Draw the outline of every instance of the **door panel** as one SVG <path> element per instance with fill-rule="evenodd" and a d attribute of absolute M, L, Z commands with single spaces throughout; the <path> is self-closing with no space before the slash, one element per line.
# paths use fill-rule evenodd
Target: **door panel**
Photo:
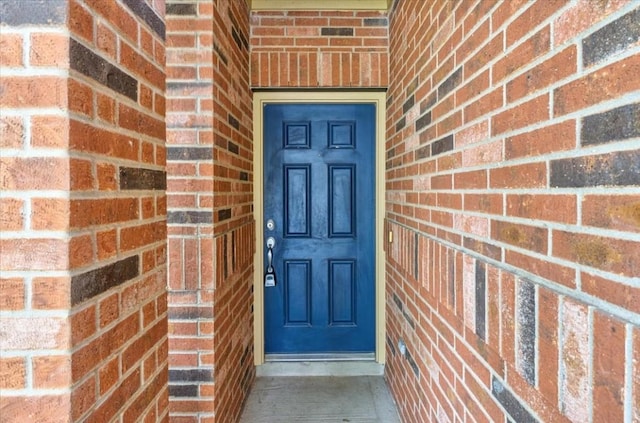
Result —
<path fill-rule="evenodd" d="M 374 172 L 375 132 L 375 106 L 370 104 L 268 104 L 264 110 L 264 219 L 276 222 L 272 231 L 265 226 L 265 237 L 274 237 L 273 261 L 277 284 L 264 290 L 265 328 L 265 352 L 269 354 L 350 353 L 373 352 L 375 348 L 375 289 L 374 258 L 375 176 Z"/>

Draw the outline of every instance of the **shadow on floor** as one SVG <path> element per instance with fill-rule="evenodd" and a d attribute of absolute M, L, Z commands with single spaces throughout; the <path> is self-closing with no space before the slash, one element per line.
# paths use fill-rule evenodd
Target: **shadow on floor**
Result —
<path fill-rule="evenodd" d="M 382 376 L 345 376 L 341 377 L 327 376 L 307 376 L 303 377 L 258 377 L 247 400 L 240 422 L 245 423 L 289 423 L 298 422 L 321 423 L 327 422 L 346 423 L 400 423 L 397 409 Z"/>

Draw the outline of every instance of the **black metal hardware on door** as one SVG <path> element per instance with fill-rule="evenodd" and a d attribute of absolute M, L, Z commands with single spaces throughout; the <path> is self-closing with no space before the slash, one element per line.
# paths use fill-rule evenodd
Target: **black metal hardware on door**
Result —
<path fill-rule="evenodd" d="M 268 263 L 264 278 L 264 287 L 274 287 L 276 284 L 276 277 L 275 272 L 272 261 L 273 261 L 273 249 L 275 245 L 275 240 L 273 237 L 269 237 L 266 242 L 267 250 L 267 259 Z"/>

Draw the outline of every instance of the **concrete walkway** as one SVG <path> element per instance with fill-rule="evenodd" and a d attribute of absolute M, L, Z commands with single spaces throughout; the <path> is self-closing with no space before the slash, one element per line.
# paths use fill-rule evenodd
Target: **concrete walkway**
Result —
<path fill-rule="evenodd" d="M 327 422 L 344 423 L 400 423 L 397 409 L 382 376 L 262 376 L 257 378 L 248 399 L 240 423 L 323 423 Z"/>

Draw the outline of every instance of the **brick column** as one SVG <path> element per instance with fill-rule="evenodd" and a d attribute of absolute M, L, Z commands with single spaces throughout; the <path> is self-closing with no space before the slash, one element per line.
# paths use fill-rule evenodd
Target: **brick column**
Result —
<path fill-rule="evenodd" d="M 233 0 L 204 0 L 196 2 L 168 3 L 167 8 L 168 25 L 167 84 L 168 197 L 170 362 L 169 380 L 171 416 L 177 421 L 236 421 L 254 375 L 252 349 L 252 261 L 254 248 L 254 225 L 252 217 L 252 188 L 251 99 L 248 52 L 249 11 L 246 2 Z"/>
<path fill-rule="evenodd" d="M 143 1 L 127 0 L 115 2 L 69 0 L 31 1 L 6 0 L 2 4 L 1 104 L 2 108 L 2 232 L 0 344 L 2 348 L 0 414 L 5 422 L 64 422 L 90 419 L 105 421 L 121 417 L 125 421 L 164 421 L 167 417 L 166 228 L 164 121 L 164 10 L 160 1 L 155 9 Z"/>

